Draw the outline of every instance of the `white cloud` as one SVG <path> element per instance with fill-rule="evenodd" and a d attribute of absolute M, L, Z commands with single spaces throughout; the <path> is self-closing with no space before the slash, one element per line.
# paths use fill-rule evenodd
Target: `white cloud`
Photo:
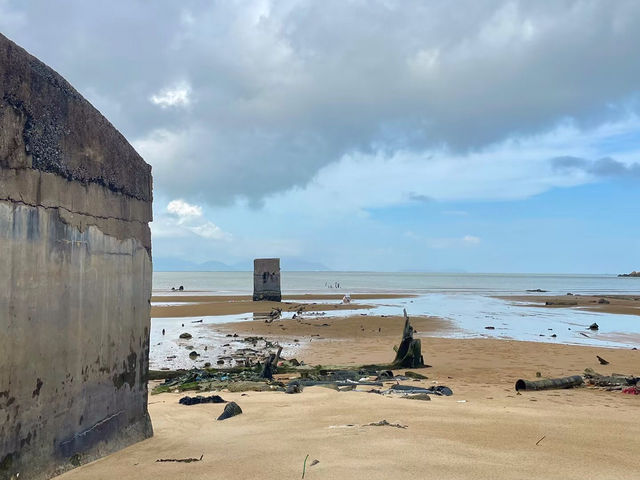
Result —
<path fill-rule="evenodd" d="M 435 249 L 463 248 L 467 247 L 471 247 L 480 244 L 480 238 L 475 236 L 470 235 L 466 235 L 461 238 L 454 237 L 440 238 L 427 238 L 424 240 L 428 247 Z"/>
<path fill-rule="evenodd" d="M 232 238 L 231 234 L 224 231 L 214 223 L 206 219 L 201 206 L 189 203 L 182 199 L 176 199 L 171 201 L 167 204 L 166 211 L 161 213 L 156 218 L 152 224 L 152 230 L 155 237 L 173 237 L 178 238 L 193 235 L 210 240 L 227 241 Z"/>
<path fill-rule="evenodd" d="M 149 100 L 155 105 L 157 105 L 163 108 L 184 106 L 188 106 L 190 103 L 191 88 L 187 82 L 183 82 L 171 87 L 166 87 L 156 94 L 152 95 Z"/>
<path fill-rule="evenodd" d="M 472 235 L 467 235 L 462 238 L 463 242 L 467 244 L 474 245 L 479 244 L 481 240 L 480 238 Z"/>
<path fill-rule="evenodd" d="M 202 217 L 202 207 L 195 205 L 190 204 L 181 199 L 171 200 L 167 206 L 167 211 L 178 216 L 182 218 L 187 217 Z"/>

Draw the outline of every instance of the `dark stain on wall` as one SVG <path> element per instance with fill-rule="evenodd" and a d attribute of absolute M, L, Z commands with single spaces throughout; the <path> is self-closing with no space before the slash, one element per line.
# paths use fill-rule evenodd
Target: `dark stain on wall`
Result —
<path fill-rule="evenodd" d="M 123 372 L 114 374 L 113 379 L 113 383 L 116 388 L 119 389 L 126 383 L 129 384 L 130 389 L 134 389 L 133 388 L 136 382 L 137 364 L 136 366 L 137 358 L 137 352 L 132 351 L 127 357 L 127 362 L 123 361 Z"/>
<path fill-rule="evenodd" d="M 32 393 L 32 398 L 39 396 L 40 392 L 41 389 L 43 385 L 43 381 L 39 378 L 38 377 L 36 384 L 36 388 Z"/>

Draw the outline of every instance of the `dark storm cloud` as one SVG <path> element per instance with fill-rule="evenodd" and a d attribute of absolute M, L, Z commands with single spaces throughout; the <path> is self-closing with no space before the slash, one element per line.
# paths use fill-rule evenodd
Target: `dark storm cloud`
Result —
<path fill-rule="evenodd" d="M 236 2 L 226 1 L 111 1 L 0 1 L 0 30 L 56 69 L 93 102 L 138 147 L 154 167 L 156 187 L 171 196 L 198 197 L 212 203 L 230 203 L 238 194 L 256 202 L 270 193 L 307 183 L 320 168 L 354 152 L 391 154 L 399 150 L 419 152 L 436 146 L 462 152 L 515 136 L 539 133 L 570 117 L 578 126 L 593 126 L 634 109 L 640 83 L 640 28 L 640 1 L 481 2 L 361 1 Z M 189 102 L 163 108 L 150 101 L 151 96 L 187 85 Z M 605 163 L 589 167 L 606 171 L 619 167 Z"/>

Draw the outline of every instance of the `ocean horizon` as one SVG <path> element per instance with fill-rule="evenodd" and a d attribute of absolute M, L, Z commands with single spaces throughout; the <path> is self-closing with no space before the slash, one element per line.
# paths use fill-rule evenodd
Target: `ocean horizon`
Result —
<path fill-rule="evenodd" d="M 312 272 L 282 271 L 281 276 L 283 294 L 316 293 L 399 293 L 415 294 L 438 293 L 472 293 L 486 295 L 499 295 L 525 293 L 573 294 L 630 294 L 640 292 L 640 281 L 632 277 L 619 277 L 615 274 L 475 273 L 382 272 L 358 271 L 318 271 Z M 153 292 L 157 293 L 181 286 L 187 291 L 205 294 L 251 294 L 253 287 L 253 271 L 218 272 L 164 272 L 158 271 L 153 273 Z"/>

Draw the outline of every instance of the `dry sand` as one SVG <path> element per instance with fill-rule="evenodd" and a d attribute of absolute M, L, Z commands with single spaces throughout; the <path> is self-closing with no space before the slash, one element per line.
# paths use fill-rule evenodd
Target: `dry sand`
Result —
<path fill-rule="evenodd" d="M 179 394 L 150 395 L 149 409 L 155 430 L 155 437 L 61 476 L 64 480 L 129 478 L 146 479 L 296 479 L 302 476 L 303 462 L 308 453 L 306 479 L 392 478 L 439 479 L 581 479 L 640 478 L 640 397 L 587 388 L 516 393 L 513 386 L 518 378 L 535 379 L 537 372 L 549 377 L 579 374 L 588 366 L 602 373 L 640 373 L 640 351 L 586 347 L 492 339 L 447 339 L 422 336 L 424 360 L 434 367 L 418 370 L 430 378 L 415 385 L 444 384 L 455 391 L 452 397 L 433 397 L 429 402 L 392 398 L 365 392 L 338 392 L 320 387 L 309 387 L 297 396 L 276 392 L 221 393 L 224 399 L 238 402 L 244 414 L 221 422 L 215 420 L 224 407 L 216 404 L 189 406 L 178 405 Z M 363 317 L 358 315 L 345 319 L 321 319 L 313 321 L 245 322 L 216 328 L 270 336 L 298 336 L 306 342 L 303 354 L 305 362 L 326 365 L 388 362 L 393 359 L 392 345 L 399 341 L 403 319 L 396 317 Z M 437 319 L 416 317 L 411 320 L 420 334 L 434 335 L 448 324 Z M 156 463 L 156 459 L 198 457 L 204 453 L 203 461 L 192 463 Z M 360 426 L 381 420 L 408 425 L 404 428 Z M 611 365 L 599 366 L 596 354 L 607 359 Z M 320 331 L 323 339 L 309 336 Z"/>

